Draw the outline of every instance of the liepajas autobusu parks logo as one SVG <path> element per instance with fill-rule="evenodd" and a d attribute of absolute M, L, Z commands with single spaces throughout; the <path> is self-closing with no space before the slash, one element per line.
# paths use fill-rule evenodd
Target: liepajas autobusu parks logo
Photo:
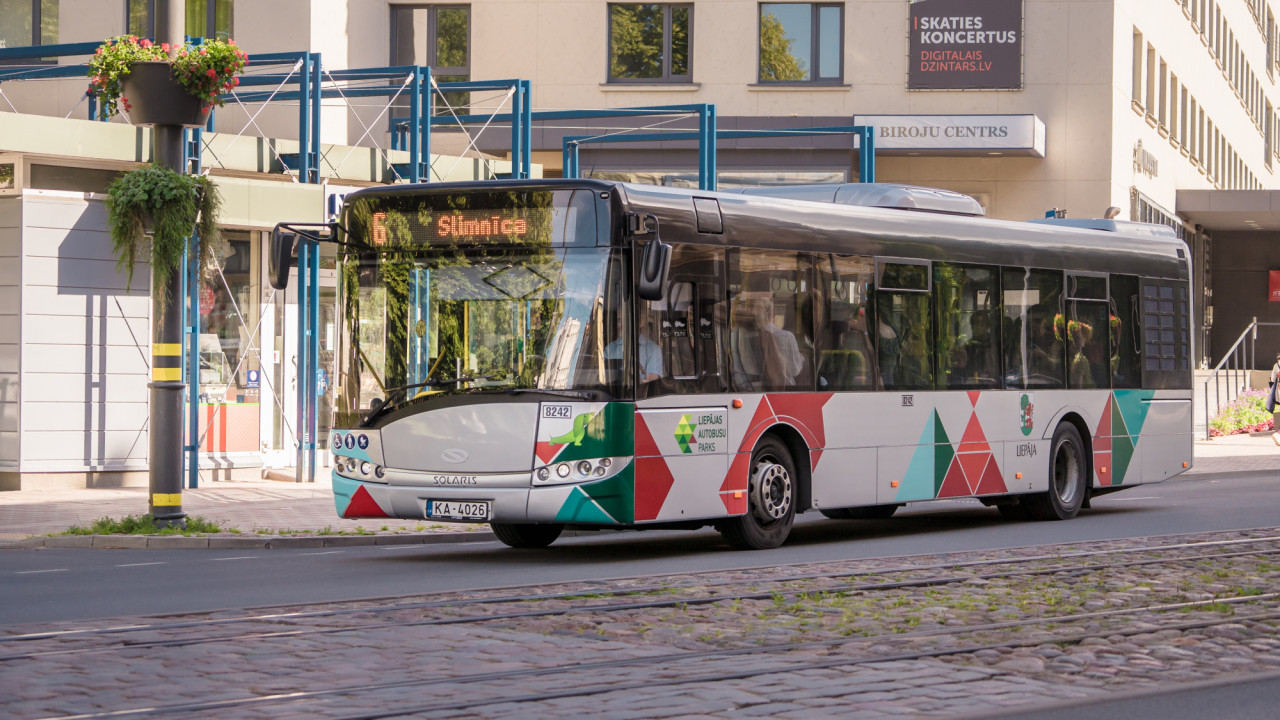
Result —
<path fill-rule="evenodd" d="M 691 421 L 692 417 L 689 413 L 681 416 L 681 418 L 674 432 L 674 436 L 683 453 L 690 454 L 692 451 L 690 443 L 694 436 L 696 424 Z"/>

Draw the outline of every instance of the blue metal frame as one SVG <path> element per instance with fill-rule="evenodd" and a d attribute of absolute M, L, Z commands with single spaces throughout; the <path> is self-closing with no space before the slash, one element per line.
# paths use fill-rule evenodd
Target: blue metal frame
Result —
<path fill-rule="evenodd" d="M 562 143 L 562 158 L 565 178 L 576 178 L 580 176 L 579 148 L 581 144 L 597 143 L 646 142 L 693 140 L 699 141 L 699 189 L 712 191 L 716 190 L 716 140 L 731 139 L 836 134 L 850 134 L 859 138 L 859 182 L 875 182 L 874 126 L 843 126 L 758 130 L 716 130 L 714 105 L 706 120 L 701 116 L 699 130 L 607 135 L 565 136 Z"/>

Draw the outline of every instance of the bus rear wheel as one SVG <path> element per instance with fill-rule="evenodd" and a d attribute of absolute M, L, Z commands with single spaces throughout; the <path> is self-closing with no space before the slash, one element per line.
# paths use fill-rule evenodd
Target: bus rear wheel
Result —
<path fill-rule="evenodd" d="M 564 529 L 564 524 L 499 523 L 491 523 L 491 528 L 497 538 L 506 545 L 515 548 L 541 548 L 549 546 L 557 539 Z"/>
<path fill-rule="evenodd" d="M 890 518 L 901 505 L 893 504 L 846 508 L 837 508 L 820 510 L 821 514 L 830 519 L 857 520 L 882 519 Z"/>
<path fill-rule="evenodd" d="M 794 462 L 784 443 L 776 436 L 766 435 L 752 452 L 748 493 L 748 510 L 744 515 L 726 519 L 717 523 L 716 528 L 734 548 L 747 550 L 776 548 L 785 541 L 794 522 L 797 475 Z"/>
<path fill-rule="evenodd" d="M 1027 512 L 1036 520 L 1066 520 L 1076 516 L 1083 504 L 1087 490 L 1090 468 L 1081 436 L 1075 425 L 1064 421 L 1056 429 L 1052 440 L 1049 458 L 1049 488 L 1047 492 L 1025 498 Z"/>

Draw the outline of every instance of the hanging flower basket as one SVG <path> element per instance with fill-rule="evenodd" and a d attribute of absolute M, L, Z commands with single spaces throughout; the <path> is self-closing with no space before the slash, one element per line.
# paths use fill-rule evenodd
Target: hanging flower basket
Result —
<path fill-rule="evenodd" d="M 203 127 L 213 106 L 223 106 L 222 93 L 230 91 L 239 84 L 238 76 L 248 64 L 248 55 L 238 48 L 233 40 L 212 40 L 199 45 L 170 46 L 134 36 L 111 38 L 98 48 L 89 64 L 90 90 L 101 102 L 104 114 L 109 117 L 123 110 L 134 125 L 178 125 L 186 127 Z"/>
<path fill-rule="evenodd" d="M 129 74 L 121 80 L 122 96 L 129 99 L 130 107 L 128 114 L 132 123 L 139 126 L 176 125 L 191 128 L 203 128 L 207 122 L 213 106 L 202 103 L 201 99 L 189 94 L 184 86 L 172 76 L 172 64 L 160 61 L 133 62 Z"/>

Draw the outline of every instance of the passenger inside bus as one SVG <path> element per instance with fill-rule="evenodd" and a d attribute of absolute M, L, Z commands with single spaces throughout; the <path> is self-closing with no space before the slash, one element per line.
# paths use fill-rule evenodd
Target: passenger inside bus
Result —
<path fill-rule="evenodd" d="M 767 291 L 749 291 L 741 293 L 734 299 L 731 314 L 730 350 L 735 389 L 755 391 L 792 388 L 804 369 L 804 359 L 794 334 L 777 326 L 774 321 L 773 299 Z"/>
<path fill-rule="evenodd" d="M 655 381 L 663 376 L 663 361 L 660 346 L 650 336 L 653 326 L 644 320 L 645 315 L 642 314 L 641 326 L 637 334 L 638 362 L 641 374 L 640 381 L 644 383 Z M 621 312 L 616 317 L 614 339 L 606 345 L 603 351 L 603 359 L 618 361 L 622 360 L 626 337 L 625 326 L 625 317 Z"/>

